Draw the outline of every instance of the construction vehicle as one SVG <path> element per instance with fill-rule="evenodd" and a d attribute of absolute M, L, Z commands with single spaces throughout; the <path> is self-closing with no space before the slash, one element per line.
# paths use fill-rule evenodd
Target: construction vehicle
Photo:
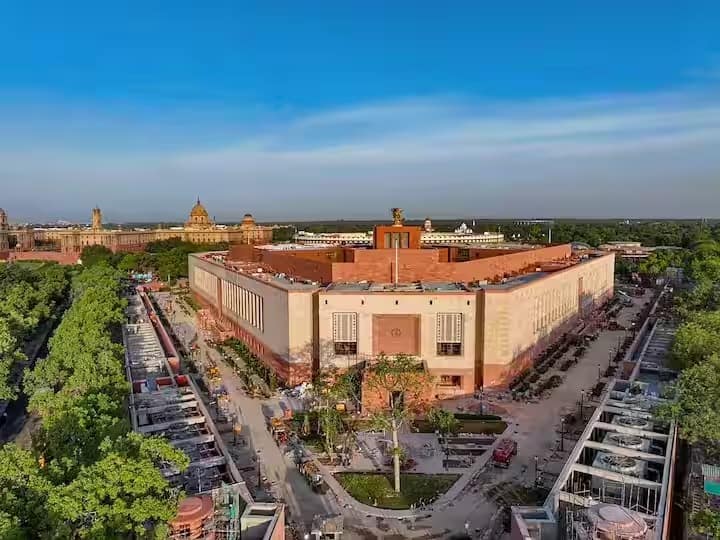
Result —
<path fill-rule="evenodd" d="M 299 470 L 307 480 L 314 492 L 323 494 L 327 492 L 328 488 L 316 463 L 309 459 L 307 459 L 300 462 L 298 465 Z"/>
<path fill-rule="evenodd" d="M 502 438 L 499 442 L 493 452 L 492 459 L 493 464 L 499 467 L 508 468 L 513 458 L 517 453 L 517 442 L 508 438 Z"/>
<path fill-rule="evenodd" d="M 282 445 L 287 444 L 289 437 L 288 431 L 283 419 L 274 417 L 270 420 L 269 427 L 271 434 L 278 445 Z"/>

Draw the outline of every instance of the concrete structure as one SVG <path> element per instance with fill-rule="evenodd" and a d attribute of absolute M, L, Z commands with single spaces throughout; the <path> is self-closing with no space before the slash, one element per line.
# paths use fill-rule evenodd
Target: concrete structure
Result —
<path fill-rule="evenodd" d="M 536 249 L 498 250 L 448 247 L 421 249 L 420 228 L 397 224 L 374 228 L 374 249 L 341 247 L 319 248 L 301 245 L 261 246 L 237 246 L 227 252 L 190 255 L 190 287 L 198 298 L 284 380 L 294 385 L 310 379 L 313 369 L 331 365 L 346 368 L 372 360 L 379 354 L 411 354 L 421 359 L 437 381 L 436 395 L 443 397 L 469 394 L 484 386 L 502 386 L 531 363 L 532 358 L 613 294 L 614 255 L 573 258 L 569 244 Z"/>
<path fill-rule="evenodd" d="M 131 296 L 126 313 L 127 321 L 123 328 L 127 378 L 131 385 L 129 400 L 130 419 L 134 430 L 140 433 L 165 437 L 175 447 L 187 454 L 191 464 L 183 474 L 168 464 L 160 470 L 170 484 L 184 491 L 186 496 L 180 503 L 178 514 L 171 524 L 170 538 L 177 539 L 227 540 L 240 538 L 284 540 L 284 510 L 281 504 L 255 504 L 192 378 L 181 373 L 179 355 L 144 291 Z M 259 512 L 270 517 L 245 534 L 243 516 Z"/>
<path fill-rule="evenodd" d="M 560 473 L 543 507 L 515 507 L 512 512 L 512 540 L 590 540 L 612 538 L 635 540 L 665 540 L 670 538 L 669 519 L 672 506 L 672 484 L 676 447 L 676 425 L 653 420 L 653 409 L 664 400 L 666 386 L 678 375 L 668 367 L 668 353 L 675 331 L 671 324 L 655 318 L 651 315 L 625 357 L 620 373 L 627 376 L 622 379 L 611 379 L 609 389 L 602 399 Z"/>
<path fill-rule="evenodd" d="M 644 259 L 648 257 L 653 252 L 655 248 L 642 246 L 641 242 L 619 241 L 613 241 L 600 245 L 598 249 L 609 252 L 613 252 L 620 258 L 633 260 Z"/>
<path fill-rule="evenodd" d="M 71 227 L 67 228 L 40 228 L 34 229 L 32 242 L 26 240 L 18 243 L 18 250 L 32 249 L 42 244 L 47 248 L 66 253 L 80 253 L 86 246 L 102 245 L 114 252 L 131 251 L 140 251 L 150 242 L 161 240 L 178 239 L 195 243 L 217 243 L 221 242 L 246 244 L 267 243 L 272 241 L 272 227 L 258 226 L 251 214 L 245 214 L 240 224 L 236 226 L 228 226 L 216 225 L 198 199 L 183 227 L 126 230 L 122 229 L 107 230 L 103 228 L 101 210 L 97 208 L 92 209 L 91 226 L 84 228 Z"/>
<path fill-rule="evenodd" d="M 0 259 L 6 258 L 9 250 L 9 229 L 7 215 L 5 211 L 0 207 Z"/>
<path fill-rule="evenodd" d="M 284 539 L 284 533 L 285 525 L 284 512 L 278 511 L 279 505 L 272 503 L 256 503 L 247 507 L 240 518 L 241 526 L 241 536 L 242 540 L 280 540 Z"/>
<path fill-rule="evenodd" d="M 653 246 L 655 247 L 643 246 L 640 242 L 628 241 L 614 241 L 599 245 L 598 249 L 607 252 L 614 252 L 616 256 L 621 258 L 635 261 L 645 259 L 655 251 L 666 250 L 680 250 L 683 248 L 676 246 Z"/>

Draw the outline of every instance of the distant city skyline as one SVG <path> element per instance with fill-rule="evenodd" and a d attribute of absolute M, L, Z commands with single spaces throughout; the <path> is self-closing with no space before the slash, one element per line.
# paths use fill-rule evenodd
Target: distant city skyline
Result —
<path fill-rule="evenodd" d="M 609 2 L 591 6 L 574 2 L 527 4 L 526 9 L 458 1 L 439 8 L 435 2 L 324 2 L 265 4 L 219 2 L 211 7 L 173 2 L 140 3 L 131 1 L 114 10 L 96 3 L 65 5 L 23 3 L 3 8 L 0 29 L 0 203 L 13 221 L 86 221 L 96 203 L 113 222 L 181 221 L 198 194 L 217 221 L 239 221 L 247 211 L 263 222 L 339 219 L 384 219 L 390 206 L 401 205 L 409 216 L 605 218 L 718 218 L 720 208 L 720 37 L 715 24 L 720 17 L 718 3 Z"/>

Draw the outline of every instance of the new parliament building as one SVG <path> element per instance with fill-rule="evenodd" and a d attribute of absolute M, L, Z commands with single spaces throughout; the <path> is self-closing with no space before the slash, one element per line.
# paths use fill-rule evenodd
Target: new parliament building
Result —
<path fill-rule="evenodd" d="M 478 389 L 503 385 L 531 364 L 534 357 L 556 339 L 573 328 L 614 294 L 614 253 L 573 254 L 570 245 L 493 247 L 421 246 L 421 227 L 405 226 L 400 213 L 390 225 L 375 226 L 372 246 L 360 247 L 289 244 L 232 246 L 228 251 L 192 254 L 189 258 L 190 289 L 217 322 L 242 341 L 289 385 L 309 381 L 317 370 L 332 365 L 344 370 L 371 361 L 379 355 L 407 354 L 420 358 L 436 382 L 435 395 L 439 398 L 471 394 Z"/>

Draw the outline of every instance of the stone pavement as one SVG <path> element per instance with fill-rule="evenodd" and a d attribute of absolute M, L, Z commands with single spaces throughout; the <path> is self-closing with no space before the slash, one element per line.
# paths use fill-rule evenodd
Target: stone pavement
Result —
<path fill-rule="evenodd" d="M 293 521 L 308 530 L 314 516 L 339 512 L 338 508 L 331 497 L 313 492 L 306 480 L 297 469 L 292 461 L 284 456 L 267 429 L 267 423 L 264 411 L 272 408 L 272 404 L 251 398 L 242 390 L 241 381 L 232 368 L 227 365 L 219 352 L 206 344 L 202 337 L 198 335 L 197 344 L 203 357 L 211 358 L 216 363 L 231 402 L 236 405 L 242 415 L 243 434 L 250 438 L 263 472 L 277 497 L 287 505 L 288 522 Z M 172 318 L 177 337 L 187 346 L 195 336 L 194 321 L 180 309 L 176 309 Z M 159 306 L 164 307 L 168 293 L 155 293 Z"/>

